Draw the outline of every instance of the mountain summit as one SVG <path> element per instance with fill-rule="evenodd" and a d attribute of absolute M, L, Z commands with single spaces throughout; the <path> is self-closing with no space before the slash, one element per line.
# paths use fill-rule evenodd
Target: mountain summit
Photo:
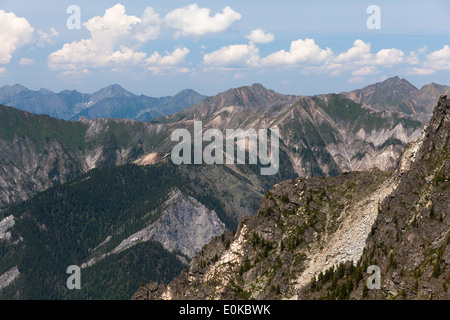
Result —
<path fill-rule="evenodd" d="M 418 89 L 406 80 L 396 76 L 377 83 L 373 84 L 360 89 L 347 92 L 342 92 L 342 94 L 356 102 L 362 104 L 363 106 L 379 110 L 386 110 L 396 112 L 401 112 L 407 114 L 431 114 L 436 101 L 440 96 L 449 93 L 450 86 L 439 85 L 434 83 L 424 86 L 420 89 Z"/>

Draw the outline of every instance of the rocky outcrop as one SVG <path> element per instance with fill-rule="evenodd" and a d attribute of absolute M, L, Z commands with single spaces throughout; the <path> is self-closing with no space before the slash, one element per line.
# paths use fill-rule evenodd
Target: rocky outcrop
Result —
<path fill-rule="evenodd" d="M 9 231 L 15 224 L 14 216 L 13 215 L 9 215 L 9 216 L 0 221 L 0 240 L 8 241 L 11 237 L 11 232 Z"/>
<path fill-rule="evenodd" d="M 16 266 L 12 268 L 4 273 L 5 274 L 0 275 L 0 291 L 10 285 L 20 274 L 19 270 L 18 270 L 17 266 Z"/>
<path fill-rule="evenodd" d="M 110 241 L 111 237 L 107 238 L 96 248 L 92 250 L 93 257 L 88 261 L 82 264 L 82 268 L 91 267 L 107 256 L 120 253 L 131 248 L 140 243 L 150 241 L 155 241 L 161 243 L 166 250 L 179 254 L 179 258 L 183 263 L 188 264 L 187 260 L 183 255 L 191 259 L 214 237 L 223 234 L 226 230 L 225 224 L 221 222 L 215 211 L 207 208 L 201 203 L 192 197 L 186 195 L 176 188 L 168 196 L 168 200 L 153 212 L 149 213 L 149 216 L 159 215 L 158 219 L 141 230 L 129 236 L 121 241 L 119 245 L 109 252 L 99 255 L 94 254 L 98 249 Z"/>
<path fill-rule="evenodd" d="M 111 253 L 118 253 L 140 242 L 152 240 L 160 243 L 168 250 L 172 252 L 180 252 L 191 258 L 200 251 L 202 247 L 214 237 L 223 233 L 226 231 L 225 225 L 220 220 L 214 211 L 207 208 L 195 199 L 185 195 L 180 190 L 175 190 L 169 196 L 169 198 L 163 206 L 161 217 L 155 222 L 124 240 Z"/>

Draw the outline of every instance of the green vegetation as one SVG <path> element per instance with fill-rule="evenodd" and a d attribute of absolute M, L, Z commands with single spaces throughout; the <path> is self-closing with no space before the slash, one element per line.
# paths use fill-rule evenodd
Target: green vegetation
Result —
<path fill-rule="evenodd" d="M 38 153 L 44 142 L 48 142 L 55 139 L 65 146 L 74 150 L 77 149 L 83 150 L 85 135 L 87 128 L 85 124 L 78 122 L 60 120 L 44 115 L 37 115 L 30 113 L 16 110 L 16 109 L 0 105 L 0 137 L 7 140 L 12 141 L 15 137 L 20 138 L 28 138 L 35 143 Z"/>

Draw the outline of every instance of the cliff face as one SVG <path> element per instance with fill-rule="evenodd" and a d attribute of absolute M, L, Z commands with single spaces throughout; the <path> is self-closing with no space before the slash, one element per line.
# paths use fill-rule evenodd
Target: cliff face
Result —
<path fill-rule="evenodd" d="M 410 158 L 410 166 L 400 175 L 398 187 L 379 205 L 379 213 L 366 242 L 365 252 L 355 265 L 364 273 L 369 265 L 379 265 L 381 273 L 381 290 L 368 290 L 366 284 L 367 277 L 363 277 L 361 272 L 355 272 L 355 266 L 341 265 L 338 271 L 329 270 L 328 276 L 318 275 L 313 284 L 302 289 L 299 298 L 347 298 L 388 299 L 449 299 L 450 269 L 450 216 L 449 186 L 450 158 L 449 142 L 450 138 L 450 101 L 445 96 L 441 96 L 430 123 L 424 131 L 423 138 L 407 148 L 403 158 Z"/>
<path fill-rule="evenodd" d="M 450 101 L 443 95 L 439 100 L 430 123 L 417 141 L 408 145 L 395 172 L 389 173 L 375 170 L 364 172 L 355 172 L 332 178 L 297 179 L 278 184 L 266 195 L 256 216 L 243 218 L 235 235 L 230 233 L 214 238 L 192 261 L 190 267 L 166 287 L 155 284 L 144 286 L 135 294 L 134 299 L 201 299 L 252 298 L 261 299 L 286 298 L 315 299 L 319 298 L 342 299 L 379 298 L 448 299 L 449 272 L 450 260 L 449 252 L 450 234 L 450 191 L 449 187 L 450 157 L 449 143 L 450 133 Z M 367 277 L 366 270 L 369 265 L 379 265 L 381 272 L 381 290 L 367 290 L 366 283 Z"/>

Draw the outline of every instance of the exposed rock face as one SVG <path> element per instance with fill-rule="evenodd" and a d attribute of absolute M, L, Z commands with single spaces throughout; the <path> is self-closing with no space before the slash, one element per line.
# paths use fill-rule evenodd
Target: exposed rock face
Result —
<path fill-rule="evenodd" d="M 363 230 L 351 228 L 364 220 L 373 221 L 372 212 L 359 212 L 353 205 L 373 201 L 376 205 L 376 199 L 371 199 L 373 194 L 380 193 L 380 198 L 387 186 L 390 175 L 377 170 L 369 172 L 351 173 L 333 178 L 319 178 L 299 179 L 278 184 L 265 197 L 256 216 L 247 217 L 242 220 L 235 235 L 231 233 L 213 239 L 191 262 L 190 268 L 172 281 L 163 292 L 153 296 L 149 293 L 151 299 L 273 299 L 281 294 L 283 298 L 295 298 L 301 275 L 309 267 L 313 270 L 320 268 L 316 257 L 324 256 L 323 268 L 330 266 L 334 261 L 361 254 L 365 243 L 355 242 L 355 249 L 349 248 L 340 249 L 353 237 L 364 237 L 364 232 L 370 232 L 370 225 L 364 226 Z M 335 242 L 336 256 L 331 256 L 334 249 L 327 250 Z"/>
<path fill-rule="evenodd" d="M 5 288 L 11 284 L 20 274 L 19 270 L 18 270 L 17 266 L 12 268 L 0 276 L 0 290 L 4 289 Z"/>
<path fill-rule="evenodd" d="M 135 297 L 153 299 L 249 299 L 295 298 L 306 299 L 326 298 L 333 299 L 353 299 L 368 298 L 449 299 L 450 241 L 450 191 L 448 174 L 450 170 L 450 101 L 443 95 L 434 110 L 432 119 L 419 139 L 409 145 L 400 160 L 397 169 L 393 172 L 372 171 L 346 174 L 333 178 L 298 179 L 277 184 L 266 196 L 261 203 L 258 215 L 242 219 L 235 236 L 230 233 L 212 240 L 192 261 L 189 269 L 176 278 L 164 289 L 139 291 Z M 378 265 L 381 270 L 381 290 L 367 290 L 365 273 L 368 265 Z"/>
<path fill-rule="evenodd" d="M 7 217 L 0 221 L 0 240 L 4 240 L 6 241 L 10 239 L 11 238 L 11 234 L 9 230 L 14 226 L 15 222 L 13 215 L 11 215 Z"/>
<path fill-rule="evenodd" d="M 43 151 L 36 149 L 36 145 L 27 137 L 20 138 L 16 136 L 13 141 L 6 141 L 0 138 L 0 148 L 2 151 L 0 157 L 0 209 L 12 203 L 22 200 L 28 199 L 35 194 L 48 188 L 55 184 L 62 183 L 82 172 L 82 170 L 79 162 L 80 156 L 76 151 L 71 150 L 57 141 L 51 141 L 45 146 Z"/>
<path fill-rule="evenodd" d="M 169 251 L 179 251 L 191 258 L 200 251 L 202 247 L 214 237 L 223 233 L 226 231 L 225 225 L 220 221 L 215 212 L 208 209 L 193 198 L 185 195 L 180 190 L 174 190 L 163 207 L 165 207 L 164 211 L 161 216 L 157 221 L 126 239 L 117 247 L 111 253 L 117 253 L 126 249 L 139 242 L 153 240 L 161 243 Z"/>
<path fill-rule="evenodd" d="M 183 194 L 180 190 L 176 189 L 170 193 L 167 201 L 157 210 L 162 212 L 151 212 L 150 215 L 160 215 L 160 217 L 154 222 L 123 240 L 119 245 L 109 252 L 101 255 L 92 257 L 90 260 L 82 264 L 82 268 L 90 267 L 111 254 L 116 254 L 129 249 L 139 243 L 149 241 L 155 241 L 161 243 L 166 250 L 177 253 L 179 252 L 185 255 L 189 258 L 193 258 L 202 248 L 206 244 L 214 237 L 223 234 L 226 230 L 225 224 L 221 222 L 214 210 L 210 210 L 198 201 L 191 197 Z M 110 237 L 97 247 L 100 247 L 110 241 Z M 184 257 L 179 256 L 183 263 L 188 263 Z M 92 250 L 93 253 L 98 249 L 96 248 Z"/>

